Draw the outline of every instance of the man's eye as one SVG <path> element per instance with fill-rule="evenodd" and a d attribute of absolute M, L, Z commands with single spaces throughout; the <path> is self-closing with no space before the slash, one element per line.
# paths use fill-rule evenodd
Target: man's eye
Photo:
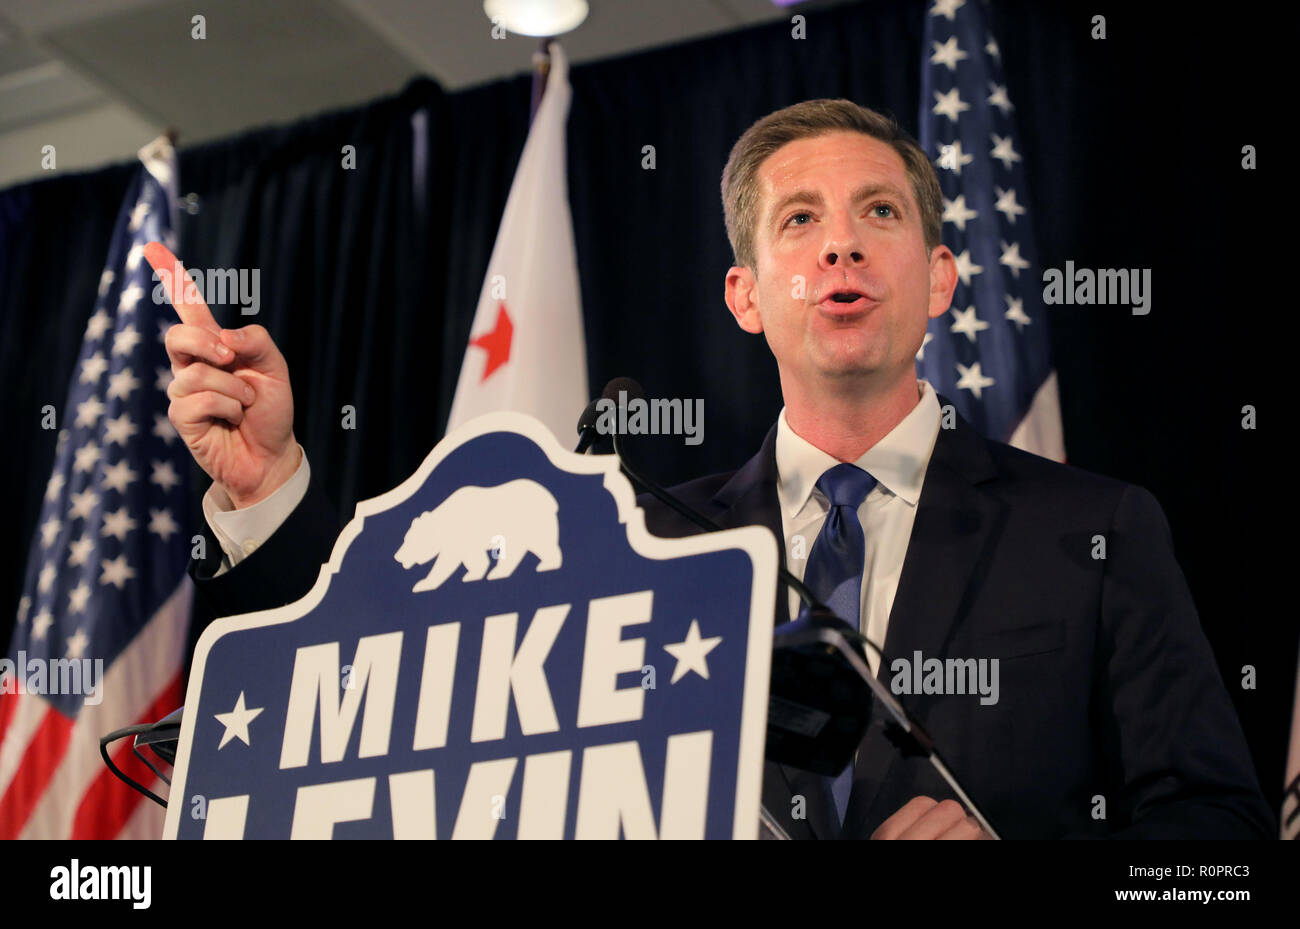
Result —
<path fill-rule="evenodd" d="M 885 210 L 888 214 L 882 216 L 878 213 L 879 218 L 892 218 L 896 216 L 896 212 L 893 206 L 887 203 L 879 203 L 872 206 L 873 211 Z"/>
<path fill-rule="evenodd" d="M 799 212 L 788 218 L 785 224 L 788 226 L 800 217 L 804 217 L 811 218 L 810 214 L 806 212 Z M 799 225 L 804 225 L 804 223 L 800 223 Z"/>

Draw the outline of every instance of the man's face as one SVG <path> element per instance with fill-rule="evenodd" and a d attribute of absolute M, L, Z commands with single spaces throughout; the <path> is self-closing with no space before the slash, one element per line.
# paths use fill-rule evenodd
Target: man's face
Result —
<path fill-rule="evenodd" d="M 919 209 L 901 157 L 888 144 L 857 132 L 838 131 L 785 144 L 762 163 L 757 174 L 760 193 L 755 239 L 756 269 L 731 267 L 726 280 L 726 301 L 744 330 L 764 333 L 780 368 L 783 388 L 804 390 L 890 384 L 913 368 L 928 320 L 947 311 L 956 279 L 953 254 L 942 245 L 927 256 Z"/>

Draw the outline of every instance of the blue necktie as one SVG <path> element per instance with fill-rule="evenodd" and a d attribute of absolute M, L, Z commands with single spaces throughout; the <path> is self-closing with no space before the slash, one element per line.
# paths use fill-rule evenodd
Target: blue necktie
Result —
<path fill-rule="evenodd" d="M 815 485 L 830 502 L 826 519 L 809 555 L 803 582 L 835 613 L 855 629 L 860 629 L 861 589 L 865 558 L 865 538 L 857 510 L 877 482 L 870 474 L 852 464 L 842 463 L 827 470 Z M 832 791 L 841 823 L 844 818 L 853 783 L 854 765 L 851 761 L 846 770 L 832 781 Z"/>

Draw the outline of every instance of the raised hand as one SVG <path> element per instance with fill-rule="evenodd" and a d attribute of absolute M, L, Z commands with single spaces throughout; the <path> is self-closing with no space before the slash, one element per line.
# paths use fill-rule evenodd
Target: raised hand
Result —
<path fill-rule="evenodd" d="M 165 343 L 174 378 L 167 391 L 171 401 L 167 416 L 201 468 L 225 491 L 236 508 L 247 507 L 267 497 L 286 482 L 298 468 L 300 453 L 293 432 L 293 402 L 286 362 L 263 326 L 251 325 L 236 329 L 221 329 L 177 259 L 163 244 L 151 241 L 143 253 L 157 274 L 182 322 L 166 331 Z"/>

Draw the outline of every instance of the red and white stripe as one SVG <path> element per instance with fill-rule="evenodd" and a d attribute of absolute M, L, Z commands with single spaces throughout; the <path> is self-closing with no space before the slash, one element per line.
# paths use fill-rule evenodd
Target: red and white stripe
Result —
<path fill-rule="evenodd" d="M 188 576 L 104 673 L 101 704 L 84 706 L 74 721 L 57 711 L 39 694 L 0 694 L 0 838 L 158 838 L 162 830 L 162 808 L 117 779 L 102 761 L 98 741 L 104 734 L 129 725 L 157 721 L 182 704 L 182 673 L 193 586 Z M 155 785 L 157 777 L 133 755 L 129 736 L 109 749 L 117 766 L 142 785 Z M 150 788 L 165 797 L 165 785 Z"/>

